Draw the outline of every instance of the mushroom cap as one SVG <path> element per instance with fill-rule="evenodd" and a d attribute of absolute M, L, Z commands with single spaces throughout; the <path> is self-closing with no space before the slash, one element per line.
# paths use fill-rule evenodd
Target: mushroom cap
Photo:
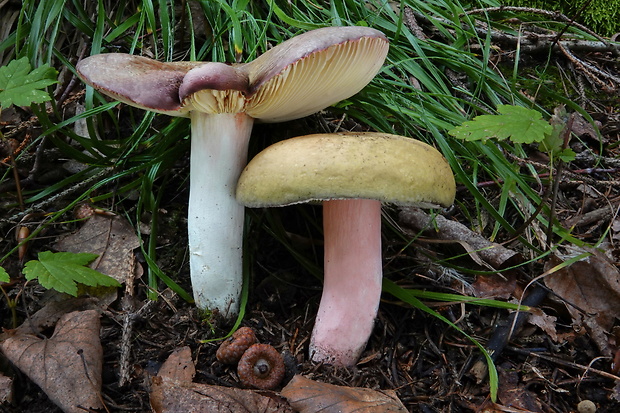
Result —
<path fill-rule="evenodd" d="M 281 206 L 304 202 L 354 198 L 373 199 L 400 205 L 414 205 L 430 207 L 438 205 L 449 206 L 454 200 L 456 189 L 453 174 L 445 158 L 433 147 L 417 140 L 396 135 L 371 132 L 361 133 L 343 133 L 307 135 L 281 141 L 266 148 L 250 161 L 239 178 L 236 194 L 238 202 L 248 207 L 266 207 Z"/>
<path fill-rule="evenodd" d="M 382 32 L 368 27 L 348 26 L 350 27 L 329 27 L 313 30 L 292 38 L 271 49 L 251 62 L 240 67 L 247 75 L 250 82 L 250 95 L 247 112 L 251 116 L 263 122 L 280 122 L 299 118 L 312 114 L 344 99 L 351 97 L 365 87 L 380 70 L 388 53 L 389 45 L 388 40 Z"/>
<path fill-rule="evenodd" d="M 348 27 L 330 27 L 312 30 L 281 43 L 249 63 L 232 65 L 213 62 L 160 62 L 145 57 L 114 53 L 91 56 L 80 61 L 76 67 L 79 75 L 86 83 L 117 100 L 143 109 L 176 116 L 187 116 L 192 109 L 210 113 L 235 113 L 244 111 L 251 117 L 266 122 L 277 122 L 304 117 L 357 93 L 373 78 L 383 65 L 389 46 L 384 34 L 372 28 L 352 26 Z"/>
<path fill-rule="evenodd" d="M 84 82 L 107 95 L 126 104 L 146 110 L 178 116 L 184 116 L 189 111 L 182 107 L 179 95 L 179 88 L 187 72 L 191 69 L 206 64 L 202 62 L 173 62 L 165 63 L 144 57 L 120 53 L 109 53 L 91 56 L 79 61 L 76 67 L 78 73 Z"/>

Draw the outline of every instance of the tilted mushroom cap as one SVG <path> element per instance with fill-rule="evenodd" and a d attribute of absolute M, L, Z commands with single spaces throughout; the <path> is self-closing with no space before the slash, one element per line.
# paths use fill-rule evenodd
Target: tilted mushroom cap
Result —
<path fill-rule="evenodd" d="M 249 162 L 239 178 L 236 195 L 238 202 L 250 207 L 263 207 L 280 206 L 310 201 L 353 198 L 374 199 L 399 205 L 450 206 L 455 198 L 455 183 L 452 171 L 444 157 L 431 146 L 416 140 L 396 135 L 371 132 L 354 133 L 319 134 L 303 136 L 281 141 L 265 149 Z"/>
<path fill-rule="evenodd" d="M 84 81 L 106 94 L 125 103 L 144 109 L 176 116 L 187 116 L 192 109 L 208 113 L 234 113 L 243 111 L 253 118 L 266 122 L 277 122 L 304 117 L 359 92 L 380 70 L 389 47 L 385 34 L 372 28 L 351 26 L 347 27 L 330 27 L 313 30 L 281 43 L 249 63 L 231 65 L 213 62 L 161 62 L 143 57 L 124 54 L 102 54 L 89 57 L 77 63 L 77 71 Z"/>

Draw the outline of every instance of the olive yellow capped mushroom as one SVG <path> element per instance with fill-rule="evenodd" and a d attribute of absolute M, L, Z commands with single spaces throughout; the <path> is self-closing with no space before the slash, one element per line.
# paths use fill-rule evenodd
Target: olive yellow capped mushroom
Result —
<path fill-rule="evenodd" d="M 195 301 L 199 308 L 216 311 L 226 318 L 235 317 L 239 310 L 239 299 L 242 283 L 242 238 L 244 209 L 233 198 L 238 175 L 246 163 L 248 142 L 254 121 L 275 122 L 296 119 L 313 113 L 359 92 L 380 70 L 388 50 L 388 42 L 383 33 L 368 27 L 328 27 L 307 32 L 274 47 L 251 62 L 232 65 L 216 62 L 161 62 L 138 56 L 114 53 L 91 56 L 77 63 L 77 72 L 83 80 L 101 92 L 130 105 L 164 114 L 191 118 L 191 154 L 188 226 L 191 277 Z"/>
<path fill-rule="evenodd" d="M 456 192 L 453 174 L 445 158 L 431 146 L 416 140 L 396 135 L 368 132 L 307 135 L 278 142 L 265 149 L 249 162 L 239 178 L 236 195 L 239 203 L 251 207 L 276 207 L 311 201 L 322 201 L 324 236 L 324 287 L 310 345 L 310 355 L 313 360 L 343 366 L 354 365 L 364 349 L 372 331 L 380 300 L 382 278 L 381 235 L 381 202 L 426 207 L 448 206 L 452 204 Z"/>

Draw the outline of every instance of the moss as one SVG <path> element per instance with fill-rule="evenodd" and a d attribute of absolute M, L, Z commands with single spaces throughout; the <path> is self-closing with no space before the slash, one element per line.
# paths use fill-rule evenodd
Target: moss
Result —
<path fill-rule="evenodd" d="M 620 32 L 620 0 L 592 0 L 579 15 L 576 20 L 592 29 L 596 32 L 604 36 L 610 36 L 615 33 Z M 547 1 L 539 0 L 502 0 L 502 4 L 512 6 L 531 7 L 554 11 L 559 11 L 569 17 L 574 17 L 589 0 L 551 0 Z"/>

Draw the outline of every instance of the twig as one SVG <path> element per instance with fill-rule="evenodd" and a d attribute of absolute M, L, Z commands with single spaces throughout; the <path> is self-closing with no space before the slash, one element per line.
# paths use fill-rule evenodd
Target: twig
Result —
<path fill-rule="evenodd" d="M 509 346 L 505 349 L 516 353 L 538 358 L 558 364 L 562 366 L 579 370 L 583 371 L 584 373 L 591 372 L 600 376 L 617 381 L 620 381 L 620 377 L 610 373 L 594 368 L 590 366 L 586 366 L 579 364 L 567 361 L 559 358 L 538 353 L 527 350 L 521 349 L 514 347 Z"/>
<path fill-rule="evenodd" d="M 496 243 L 490 242 L 485 238 L 469 229 L 464 225 L 456 221 L 451 221 L 440 215 L 432 216 L 419 209 L 411 207 L 404 207 L 400 209 L 399 220 L 406 226 L 412 227 L 417 230 L 423 230 L 435 228 L 438 230 L 432 236 L 444 240 L 450 240 L 463 246 L 474 261 L 481 265 L 486 264 L 495 270 L 499 270 L 510 266 L 521 260 L 521 256 L 516 252 Z"/>
<path fill-rule="evenodd" d="M 613 211 L 619 207 L 612 205 L 607 205 L 597 209 L 570 219 L 566 220 L 566 226 L 571 227 L 582 227 L 590 224 L 596 222 L 602 221 L 606 221 L 610 220 L 613 216 Z"/>
<path fill-rule="evenodd" d="M 560 51 L 558 44 L 561 44 L 573 51 L 594 52 L 609 52 L 616 56 L 620 55 L 620 46 L 609 42 L 604 38 L 584 27 L 582 29 L 596 38 L 597 41 L 577 39 L 574 38 L 563 40 L 554 44 L 554 39 L 557 33 L 550 33 L 546 35 L 538 34 L 531 32 L 526 36 L 517 36 L 501 31 L 492 29 L 488 27 L 481 27 L 475 26 L 470 28 L 475 30 L 478 35 L 482 37 L 491 36 L 491 40 L 496 43 L 509 45 L 516 48 L 518 44 L 521 51 L 532 54 L 533 53 L 547 52 L 551 50 L 556 51 Z M 433 22 L 426 16 L 414 10 L 413 12 L 417 20 L 432 25 Z M 509 8 L 492 8 L 488 9 L 480 9 L 469 11 L 468 14 L 479 13 L 496 10 L 506 10 Z M 452 23 L 446 20 L 435 17 L 433 19 L 448 25 Z M 543 11 L 553 16 L 555 13 Z M 567 19 L 567 16 L 559 15 Z M 579 25 L 577 27 L 583 27 Z"/>
<path fill-rule="evenodd" d="M 57 194 L 46 199 L 38 203 L 23 211 L 21 211 L 6 219 L 0 219 L 0 227 L 7 224 L 13 224 L 20 221 L 25 216 L 38 210 L 44 210 L 57 201 L 83 189 L 92 184 L 99 181 L 112 173 L 112 168 L 106 168 L 78 183 Z"/>
<path fill-rule="evenodd" d="M 602 81 L 598 76 L 600 76 L 615 83 L 616 85 L 620 86 L 620 77 L 615 76 L 611 74 L 607 73 L 588 63 L 580 59 L 576 56 L 567 48 L 562 44 L 562 43 L 558 43 L 558 46 L 564 55 L 576 66 L 590 78 L 596 83 L 600 86 L 606 91 L 610 91 L 611 86 Z"/>
<path fill-rule="evenodd" d="M 465 13 L 469 15 L 474 14 L 481 14 L 493 12 L 517 12 L 539 14 L 554 20 L 564 22 L 569 24 L 593 36 L 603 43 L 608 44 L 607 40 L 590 29 L 588 27 L 576 22 L 572 19 L 561 13 L 547 10 L 534 8 L 513 6 L 502 6 L 500 7 L 493 7 L 470 10 Z"/>

